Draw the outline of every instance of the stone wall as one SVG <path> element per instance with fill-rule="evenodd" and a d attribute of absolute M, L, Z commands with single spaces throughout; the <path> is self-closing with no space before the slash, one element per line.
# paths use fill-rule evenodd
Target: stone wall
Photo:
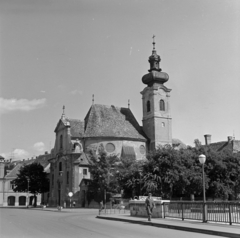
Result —
<path fill-rule="evenodd" d="M 145 205 L 145 201 L 131 201 L 129 202 L 130 214 L 131 216 L 140 217 L 148 217 Z M 152 218 L 163 218 L 163 208 L 162 201 L 155 201 L 155 208 L 153 209 Z"/>

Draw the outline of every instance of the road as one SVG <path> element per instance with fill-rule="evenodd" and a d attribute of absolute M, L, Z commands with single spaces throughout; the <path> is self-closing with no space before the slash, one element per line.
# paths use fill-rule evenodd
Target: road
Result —
<path fill-rule="evenodd" d="M 0 238 L 28 238 L 35 237 L 33 238 L 63 237 L 94 238 L 136 238 L 134 237 L 143 238 L 170 238 L 174 237 L 181 238 L 213 238 L 219 236 L 214 236 L 203 234 L 174 230 L 136 224 L 98 219 L 96 217 L 98 211 L 95 209 L 85 209 L 68 212 L 46 211 L 38 209 L 1 208 L 0 211 Z"/>

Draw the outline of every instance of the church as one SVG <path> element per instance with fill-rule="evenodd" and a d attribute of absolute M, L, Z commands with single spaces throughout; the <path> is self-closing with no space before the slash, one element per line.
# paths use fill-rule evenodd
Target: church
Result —
<path fill-rule="evenodd" d="M 152 150 L 161 145 L 174 144 L 172 137 L 172 121 L 170 109 L 170 94 L 171 90 L 164 85 L 169 79 L 168 73 L 162 72 L 160 65 L 161 57 L 156 53 L 155 44 L 153 40 L 153 50 L 148 60 L 150 67 L 147 74 L 142 77 L 142 81 L 145 86 L 142 91 L 142 109 L 143 111 L 142 126 L 138 123 L 130 109 L 111 105 L 92 104 L 88 112 L 83 120 L 77 119 L 71 119 L 65 115 L 64 109 L 61 117 L 55 129 L 56 138 L 54 147 L 51 152 L 52 156 L 50 160 L 50 190 L 49 205 L 54 206 L 69 206 L 69 200 L 68 193 L 73 192 L 72 202 L 78 207 L 95 206 L 87 201 L 87 189 L 90 178 L 89 168 L 91 165 L 91 161 L 87 153 L 91 150 L 97 154 L 100 147 L 104 149 L 108 155 L 116 155 L 121 158 L 128 157 L 139 160 L 144 159 L 147 152 Z M 175 141 L 178 145 L 180 141 Z"/>

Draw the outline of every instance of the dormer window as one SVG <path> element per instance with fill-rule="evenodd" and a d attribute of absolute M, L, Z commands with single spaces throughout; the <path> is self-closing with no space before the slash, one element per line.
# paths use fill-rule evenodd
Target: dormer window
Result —
<path fill-rule="evenodd" d="M 164 100 L 160 100 L 160 111 L 165 111 L 165 104 Z"/>
<path fill-rule="evenodd" d="M 147 112 L 150 112 L 151 108 L 149 99 L 147 102 Z"/>

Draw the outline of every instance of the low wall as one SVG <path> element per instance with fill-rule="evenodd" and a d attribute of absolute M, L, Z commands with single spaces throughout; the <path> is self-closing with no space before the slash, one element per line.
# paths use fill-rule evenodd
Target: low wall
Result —
<path fill-rule="evenodd" d="M 131 216 L 140 217 L 148 217 L 145 205 L 145 201 L 134 200 L 130 200 L 132 201 L 129 201 L 130 214 Z M 155 203 L 155 208 L 153 209 L 152 216 L 154 218 L 163 218 L 163 204 L 162 206 L 163 201 L 154 201 Z"/>

